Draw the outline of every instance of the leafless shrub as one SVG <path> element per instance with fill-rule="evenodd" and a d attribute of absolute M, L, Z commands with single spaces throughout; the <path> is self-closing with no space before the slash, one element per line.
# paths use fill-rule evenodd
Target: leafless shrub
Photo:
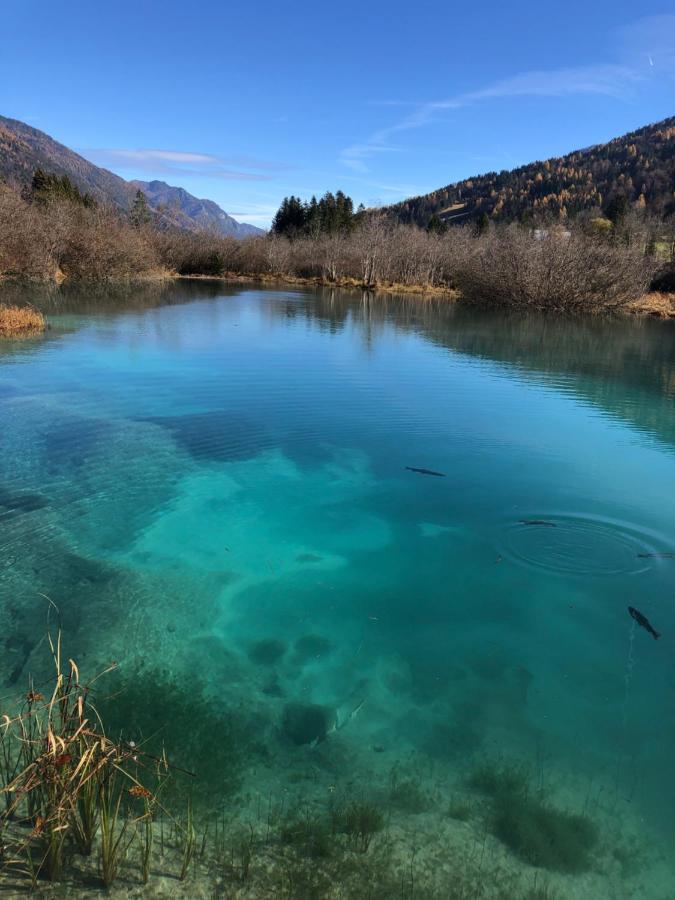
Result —
<path fill-rule="evenodd" d="M 548 233 L 535 237 L 532 233 L 517 226 L 508 226 L 491 232 L 476 242 L 472 252 L 467 253 L 459 264 L 456 274 L 458 285 L 465 300 L 483 304 L 543 310 L 572 311 L 594 311 L 618 309 L 645 292 L 654 271 L 654 263 L 640 247 L 618 245 L 568 232 Z"/>
<path fill-rule="evenodd" d="M 382 215 L 370 216 L 355 231 L 293 238 L 270 235 L 255 236 L 241 241 L 212 232 L 193 233 L 134 226 L 119 212 L 99 206 L 92 210 L 71 202 L 32 205 L 8 187 L 0 186 L 0 276 L 47 280 L 65 276 L 74 280 L 102 281 L 126 279 L 167 270 L 184 275 L 268 275 L 314 279 L 327 283 L 357 283 L 368 286 L 458 287 L 467 301 L 531 309 L 580 310 L 619 309 L 644 293 L 655 270 L 658 251 L 665 258 L 655 227 L 641 220 L 605 234 L 583 219 L 569 232 L 557 226 L 537 233 L 517 226 L 497 227 L 478 237 L 472 227 L 452 228 L 445 234 L 430 233 L 415 227 L 395 226 Z"/>

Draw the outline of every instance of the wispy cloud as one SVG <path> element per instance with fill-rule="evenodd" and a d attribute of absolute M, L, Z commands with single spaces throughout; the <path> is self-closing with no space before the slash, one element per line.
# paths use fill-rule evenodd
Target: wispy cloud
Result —
<path fill-rule="evenodd" d="M 657 72 L 661 75 L 675 73 L 675 15 L 646 17 L 618 31 L 620 63 L 594 63 L 586 66 L 527 71 L 493 82 L 475 90 L 457 94 L 441 100 L 420 102 L 412 105 L 412 110 L 402 119 L 373 133 L 362 141 L 354 143 L 341 151 L 340 162 L 357 173 L 367 173 L 369 159 L 400 150 L 396 145 L 396 136 L 432 123 L 449 111 L 461 109 L 478 103 L 526 97 L 542 97 L 559 98 L 577 95 L 592 95 L 621 100 L 634 96 L 638 87 Z M 403 101 L 387 100 L 380 105 L 407 107 L 408 103 Z"/>
<path fill-rule="evenodd" d="M 446 99 L 420 103 L 402 120 L 371 135 L 364 141 L 345 148 L 340 155 L 341 162 L 354 171 L 364 173 L 368 171 L 367 160 L 375 156 L 400 150 L 392 141 L 397 134 L 422 127 L 434 121 L 446 111 L 460 109 L 483 101 L 521 97 L 560 97 L 583 94 L 601 95 L 618 99 L 624 98 L 644 76 L 641 72 L 628 66 L 607 64 L 554 70 L 537 70 L 526 72 L 498 81 L 476 90 L 456 95 Z"/>
<path fill-rule="evenodd" d="M 253 181 L 270 181 L 276 173 L 290 168 L 285 164 L 246 156 L 221 157 L 199 152 L 146 148 L 131 149 L 125 148 L 94 148 L 80 151 L 97 164 L 126 171 L 141 171 L 152 174 L 185 177 L 205 176 L 228 180 Z"/>
<path fill-rule="evenodd" d="M 278 204 L 274 205 L 270 204 L 257 204 L 248 204 L 244 207 L 229 211 L 229 214 L 238 220 L 251 224 L 265 226 L 269 225 L 278 209 Z"/>

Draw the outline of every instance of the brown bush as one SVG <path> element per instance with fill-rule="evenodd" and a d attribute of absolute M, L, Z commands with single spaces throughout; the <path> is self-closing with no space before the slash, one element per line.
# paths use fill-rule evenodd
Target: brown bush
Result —
<path fill-rule="evenodd" d="M 10 337 L 23 336 L 42 332 L 45 327 L 44 318 L 40 312 L 30 307 L 22 307 L 6 305 L 0 305 L 0 337 Z"/>
<path fill-rule="evenodd" d="M 638 247 L 615 244 L 569 232 L 551 232 L 538 237 L 517 225 L 493 230 L 477 240 L 458 264 L 456 274 L 457 282 L 464 298 L 469 301 L 483 304 L 542 310 L 572 311 L 620 309 L 644 293 L 652 277 L 656 263 Z"/>
<path fill-rule="evenodd" d="M 90 209 L 77 208 L 67 210 L 68 220 L 65 225 L 57 256 L 59 267 L 68 278 L 100 281 L 132 278 L 161 270 L 161 264 L 148 230 L 131 226 L 114 211 L 103 208 Z"/>
<path fill-rule="evenodd" d="M 0 186 L 0 276 L 46 280 L 61 277 L 91 281 L 122 280 L 168 270 L 183 275 L 226 275 L 300 277 L 327 282 L 426 288 L 459 288 L 467 301 L 529 309 L 582 310 L 609 310 L 621 307 L 643 294 L 656 267 L 653 258 L 645 253 L 651 243 L 646 230 L 633 229 L 630 240 L 603 238 L 579 222 L 573 232 L 558 230 L 537 233 L 515 226 L 493 228 L 478 238 L 472 228 L 452 228 L 445 234 L 428 233 L 417 227 L 394 225 L 382 216 L 372 216 L 352 232 L 289 239 L 282 236 L 266 235 L 240 240 L 210 232 L 189 233 L 134 226 L 119 212 L 101 207 L 91 209 L 66 201 L 44 205 L 29 204 L 10 188 Z"/>

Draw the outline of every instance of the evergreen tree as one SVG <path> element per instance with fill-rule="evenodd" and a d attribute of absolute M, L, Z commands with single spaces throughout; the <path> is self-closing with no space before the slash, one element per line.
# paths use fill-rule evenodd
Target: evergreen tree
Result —
<path fill-rule="evenodd" d="M 31 185 L 30 198 L 36 202 L 45 204 L 51 202 L 67 201 L 90 208 L 95 206 L 95 201 L 88 193 L 82 194 L 75 184 L 65 174 L 61 176 L 46 172 L 39 167 L 34 173 Z"/>
<path fill-rule="evenodd" d="M 615 194 L 606 206 L 605 213 L 606 217 L 613 223 L 615 227 L 622 225 L 625 219 L 629 206 L 627 198 L 624 194 Z"/>
<path fill-rule="evenodd" d="M 434 212 L 431 216 L 428 223 L 427 228 L 427 233 L 444 234 L 447 230 L 447 223 L 442 220 L 438 214 Z"/>
<path fill-rule="evenodd" d="M 309 202 L 304 202 L 299 198 L 292 195 L 284 198 L 273 220 L 272 233 L 292 238 L 299 235 L 308 235 L 333 234 L 351 230 L 355 223 L 355 218 L 352 199 L 339 190 L 335 195 L 328 191 L 318 202 L 314 195 Z"/>
<path fill-rule="evenodd" d="M 489 217 L 485 211 L 482 212 L 477 221 L 477 231 L 478 235 L 482 235 L 488 230 L 489 226 Z"/>
<path fill-rule="evenodd" d="M 150 223 L 152 219 L 152 215 L 145 194 L 139 189 L 136 193 L 129 217 L 131 222 L 134 227 L 139 228 Z"/>

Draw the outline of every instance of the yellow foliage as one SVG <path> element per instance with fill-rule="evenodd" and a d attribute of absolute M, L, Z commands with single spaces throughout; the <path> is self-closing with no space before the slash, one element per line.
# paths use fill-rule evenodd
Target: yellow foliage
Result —
<path fill-rule="evenodd" d="M 23 307 L 0 305 L 0 337 L 12 337 L 38 333 L 43 331 L 45 327 L 45 320 L 41 313 L 30 307 Z"/>

